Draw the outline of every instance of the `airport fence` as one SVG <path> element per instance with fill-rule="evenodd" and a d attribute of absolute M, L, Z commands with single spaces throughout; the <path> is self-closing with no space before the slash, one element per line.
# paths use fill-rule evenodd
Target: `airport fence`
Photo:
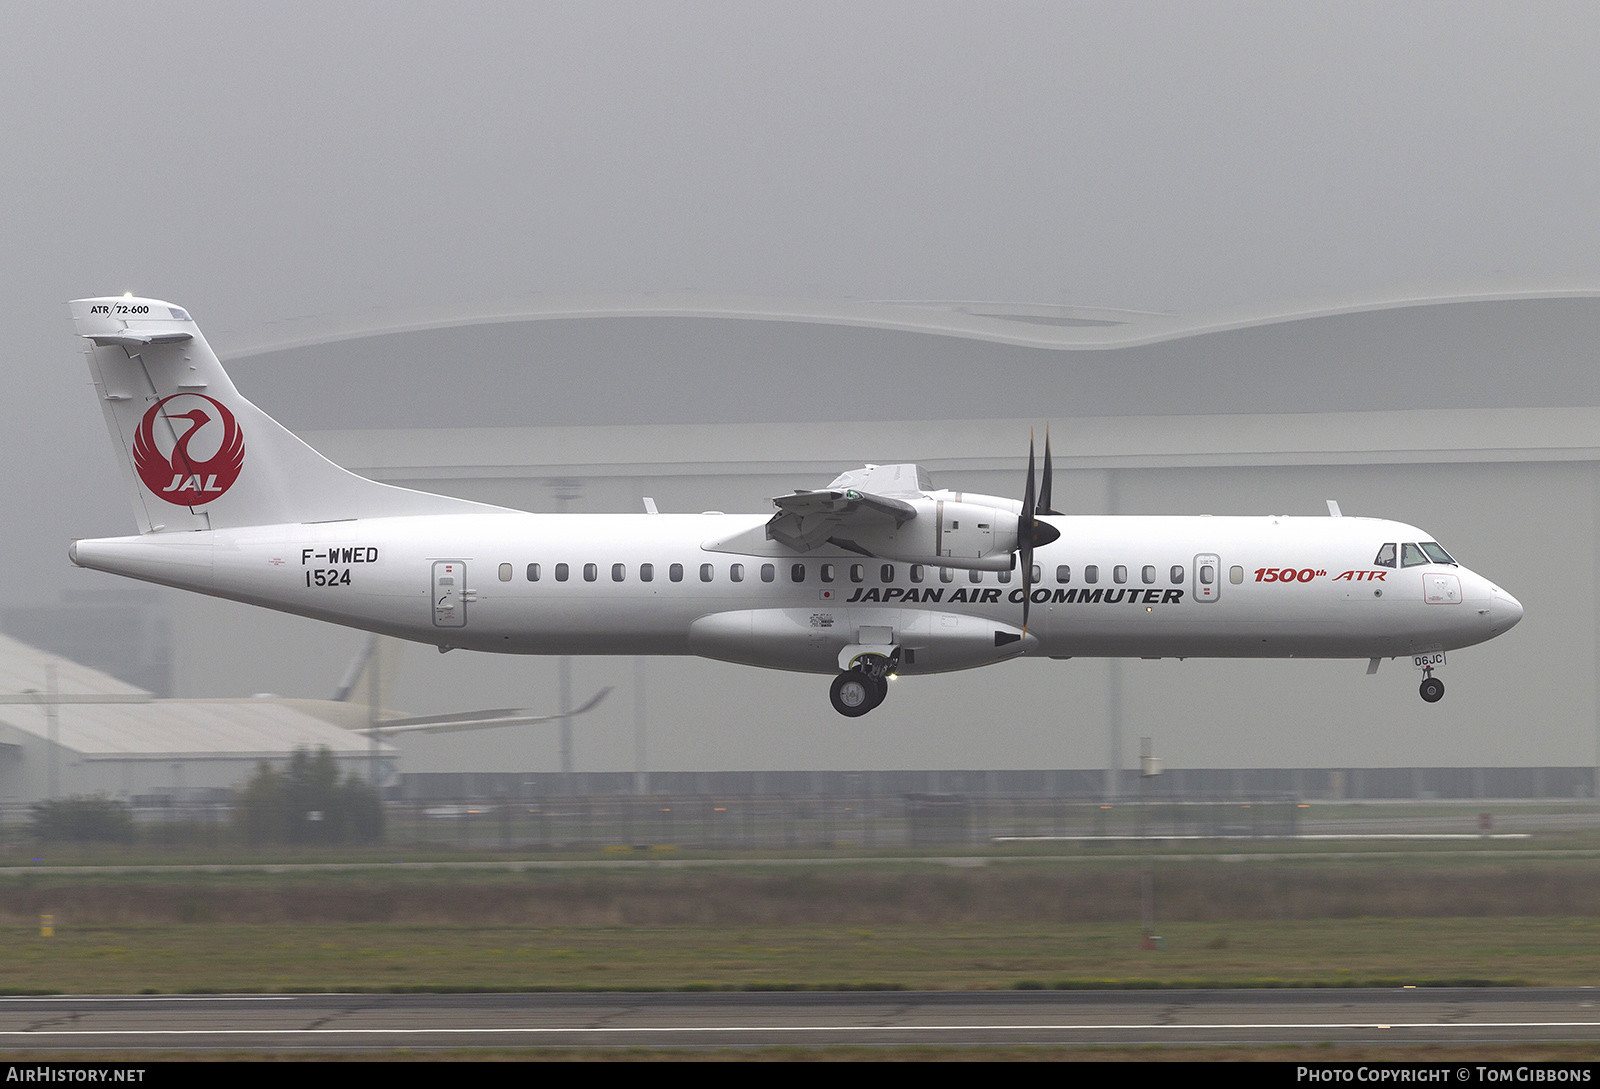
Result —
<path fill-rule="evenodd" d="M 388 805 L 388 842 L 452 844 L 460 848 L 601 852 L 633 854 L 681 850 L 813 850 L 817 849 L 972 848 L 998 843 L 1098 842 L 1108 844 L 1154 838 L 1258 838 L 1295 835 L 1302 810 L 1291 798 L 1196 800 L 1106 804 L 1031 797 L 979 797 L 919 794 L 899 796 L 576 796 L 513 801 L 393 802 Z"/>
<path fill-rule="evenodd" d="M 975 848 L 995 843 L 1126 842 L 1153 838 L 1263 838 L 1297 834 L 1303 808 L 1292 798 L 1150 800 L 1103 803 L 1044 797 L 913 793 L 900 795 L 580 795 L 519 799 L 395 800 L 384 802 L 383 843 L 464 849 L 643 854 L 676 851 L 811 851 L 819 849 Z M 110 840 L 104 834 L 52 837 L 62 840 L 123 841 L 151 846 L 220 848 L 257 845 L 241 822 L 238 800 L 221 795 L 185 801 L 153 796 L 115 805 L 127 818 Z M 0 806 L 0 834 L 18 844 L 43 836 L 34 806 Z M 276 823 L 304 822 L 305 833 L 292 841 L 312 846 L 335 842 L 321 835 L 323 812 L 283 812 Z"/>

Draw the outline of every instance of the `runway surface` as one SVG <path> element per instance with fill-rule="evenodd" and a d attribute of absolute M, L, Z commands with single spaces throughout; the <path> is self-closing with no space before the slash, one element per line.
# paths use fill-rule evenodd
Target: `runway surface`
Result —
<path fill-rule="evenodd" d="M 563 1046 L 603 1047 L 1025 1044 L 1422 1043 L 1445 1044 L 1600 1040 L 1600 991 L 1589 989 L 1442 989 L 1085 992 L 780 992 L 609 994 L 538 993 L 534 994 L 16 997 L 0 999 L 0 1048 L 13 1049 L 405 1048 Z"/>

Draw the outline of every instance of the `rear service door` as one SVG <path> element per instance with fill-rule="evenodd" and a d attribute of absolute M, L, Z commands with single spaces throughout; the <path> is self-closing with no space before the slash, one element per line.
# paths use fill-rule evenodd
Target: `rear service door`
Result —
<path fill-rule="evenodd" d="M 440 561 L 434 563 L 432 570 L 433 622 L 436 627 L 449 628 L 465 627 L 465 563 L 460 561 Z"/>

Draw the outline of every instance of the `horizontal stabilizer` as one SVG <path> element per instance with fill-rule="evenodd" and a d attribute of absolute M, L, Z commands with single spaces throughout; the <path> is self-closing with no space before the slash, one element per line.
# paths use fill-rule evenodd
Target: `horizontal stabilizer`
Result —
<path fill-rule="evenodd" d="M 136 347 L 154 344 L 176 344 L 192 339 L 192 334 L 186 332 L 164 331 L 149 331 L 141 332 L 129 330 L 118 333 L 82 334 L 97 346 L 111 346 Z"/>

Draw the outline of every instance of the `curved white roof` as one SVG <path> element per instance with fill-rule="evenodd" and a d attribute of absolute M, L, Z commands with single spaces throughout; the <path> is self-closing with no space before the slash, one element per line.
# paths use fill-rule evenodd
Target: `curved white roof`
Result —
<path fill-rule="evenodd" d="M 1523 281 L 1516 285 L 1484 284 L 1386 294 L 1354 293 L 1296 301 L 1249 305 L 1185 315 L 1050 304 L 993 301 L 776 299 L 759 297 L 667 294 L 551 297 L 338 316 L 320 315 L 273 321 L 252 340 L 216 345 L 231 360 L 354 339 L 486 325 L 534 322 L 668 317 L 833 325 L 964 338 L 1025 347 L 1073 351 L 1127 348 L 1200 335 L 1335 316 L 1468 303 L 1600 298 L 1600 285 L 1555 281 L 1540 283 Z"/>
<path fill-rule="evenodd" d="M 222 349 L 246 394 L 295 430 L 423 429 L 947 420 L 1526 408 L 1600 406 L 1600 286 L 1566 284 L 1425 292 L 1179 316 L 1001 303 L 877 303 L 666 297 L 560 300 L 287 324 L 273 343 Z"/>

